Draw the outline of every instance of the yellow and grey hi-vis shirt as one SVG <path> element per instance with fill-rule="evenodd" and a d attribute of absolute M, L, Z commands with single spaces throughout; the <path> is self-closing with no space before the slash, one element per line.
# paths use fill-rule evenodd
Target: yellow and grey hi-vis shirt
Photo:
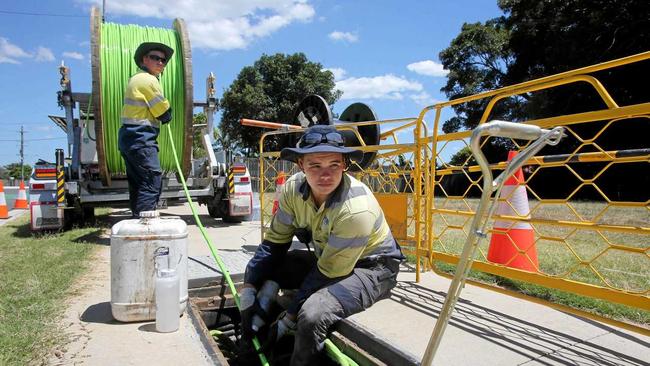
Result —
<path fill-rule="evenodd" d="M 145 71 L 141 71 L 130 78 L 125 92 L 121 117 L 122 125 L 141 125 L 159 128 L 160 123 L 157 119 L 170 108 L 170 102 L 164 97 L 158 78 Z"/>
<path fill-rule="evenodd" d="M 285 183 L 281 196 L 278 209 L 264 238 L 271 245 L 282 245 L 274 243 L 291 243 L 296 228 L 305 228 L 312 233 L 312 243 L 318 260 L 317 264 L 319 272 L 330 278 L 345 276 L 351 273 L 358 260 L 375 256 L 401 257 L 401 252 L 398 248 L 379 204 L 370 189 L 363 183 L 344 173 L 341 183 L 326 202 L 317 208 L 312 198 L 303 172 L 294 175 Z"/>

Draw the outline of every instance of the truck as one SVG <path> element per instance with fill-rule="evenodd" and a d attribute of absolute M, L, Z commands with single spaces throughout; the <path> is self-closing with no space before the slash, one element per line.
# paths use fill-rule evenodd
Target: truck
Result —
<path fill-rule="evenodd" d="M 65 116 L 48 116 L 52 121 L 67 134 L 67 156 L 62 148 L 52 153 L 53 162 L 48 159 L 41 159 L 35 163 L 29 182 L 30 194 L 29 205 L 32 231 L 56 230 L 94 219 L 95 207 L 108 207 L 113 208 L 128 207 L 129 199 L 128 183 L 125 176 L 108 179 L 99 174 L 103 156 L 99 154 L 94 114 L 90 106 L 92 93 L 72 92 L 69 68 L 63 64 L 59 67 L 61 89 L 57 94 L 58 105 L 65 111 Z M 185 178 L 191 198 L 207 208 L 209 215 L 214 218 L 221 218 L 224 222 L 239 223 L 252 214 L 253 200 L 250 174 L 246 165 L 233 160 L 226 151 L 213 149 L 213 116 L 217 109 L 214 85 L 215 77 L 211 72 L 206 80 L 206 100 L 193 102 L 193 107 L 202 107 L 207 118 L 206 123 L 193 125 L 193 134 L 199 135 L 208 156 L 200 158 L 190 157 L 191 167 Z M 185 200 L 185 194 L 177 172 L 163 173 L 163 186 L 159 206 L 163 207 L 170 203 Z"/>

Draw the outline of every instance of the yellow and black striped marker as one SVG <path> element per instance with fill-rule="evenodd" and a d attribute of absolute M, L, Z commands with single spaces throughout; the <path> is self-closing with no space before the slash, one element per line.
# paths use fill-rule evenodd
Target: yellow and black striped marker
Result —
<path fill-rule="evenodd" d="M 228 180 L 229 194 L 233 195 L 235 191 L 234 178 L 234 172 L 232 168 L 232 166 L 230 170 L 229 169 Z"/>
<path fill-rule="evenodd" d="M 56 171 L 57 193 L 57 205 L 60 207 L 65 207 L 65 191 L 64 187 L 65 181 L 65 177 L 63 163 L 64 162 L 63 149 L 56 149 Z"/>

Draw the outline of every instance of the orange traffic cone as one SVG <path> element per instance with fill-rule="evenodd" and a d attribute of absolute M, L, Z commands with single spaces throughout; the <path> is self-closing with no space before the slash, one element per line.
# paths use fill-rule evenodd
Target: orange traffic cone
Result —
<path fill-rule="evenodd" d="M 18 195 L 15 201 L 14 205 L 14 209 L 28 209 L 28 205 L 27 200 L 25 188 L 24 181 L 21 181 L 20 183 Z"/>
<path fill-rule="evenodd" d="M 526 222 L 516 222 L 501 220 L 495 220 L 487 258 L 491 262 L 507 265 L 506 266 L 534 272 L 538 272 L 538 258 L 534 238 L 534 232 L 531 225 Z M 506 202 L 499 202 L 496 212 L 497 215 L 503 215 L 525 217 L 529 217 L 530 211 L 522 169 L 518 169 L 504 184 L 500 198 L 506 198 Z M 510 151 L 508 155 L 509 161 L 517 155 L 517 151 Z"/>
<path fill-rule="evenodd" d="M 280 195 L 286 179 L 285 173 L 282 171 L 280 171 L 276 179 L 276 186 L 275 195 L 273 203 L 272 214 L 275 214 L 279 208 L 279 203 Z"/>
<path fill-rule="evenodd" d="M 0 179 L 0 219 L 5 219 L 9 218 L 8 209 L 7 205 L 4 191 L 4 187 L 2 182 Z"/>

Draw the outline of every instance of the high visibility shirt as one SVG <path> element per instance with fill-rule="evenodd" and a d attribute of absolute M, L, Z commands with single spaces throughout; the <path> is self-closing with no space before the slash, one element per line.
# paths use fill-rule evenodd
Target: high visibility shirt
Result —
<path fill-rule="evenodd" d="M 156 119 L 164 114 L 170 107 L 170 102 L 164 97 L 159 81 L 157 77 L 145 71 L 141 71 L 130 78 L 124 96 L 123 106 L 121 114 L 121 120 L 123 125 L 149 126 L 159 128 L 160 122 Z"/>
<path fill-rule="evenodd" d="M 269 229 L 264 236 L 265 241 L 272 243 L 291 243 L 296 228 L 306 228 L 311 234 L 319 272 L 330 278 L 349 275 L 359 260 L 379 256 L 403 257 L 396 244 L 382 210 L 374 195 L 366 185 L 347 174 L 343 175 L 342 182 L 326 201 L 318 208 L 315 204 L 303 172 L 293 175 L 285 184 L 281 196 L 278 210 L 273 218 Z"/>

